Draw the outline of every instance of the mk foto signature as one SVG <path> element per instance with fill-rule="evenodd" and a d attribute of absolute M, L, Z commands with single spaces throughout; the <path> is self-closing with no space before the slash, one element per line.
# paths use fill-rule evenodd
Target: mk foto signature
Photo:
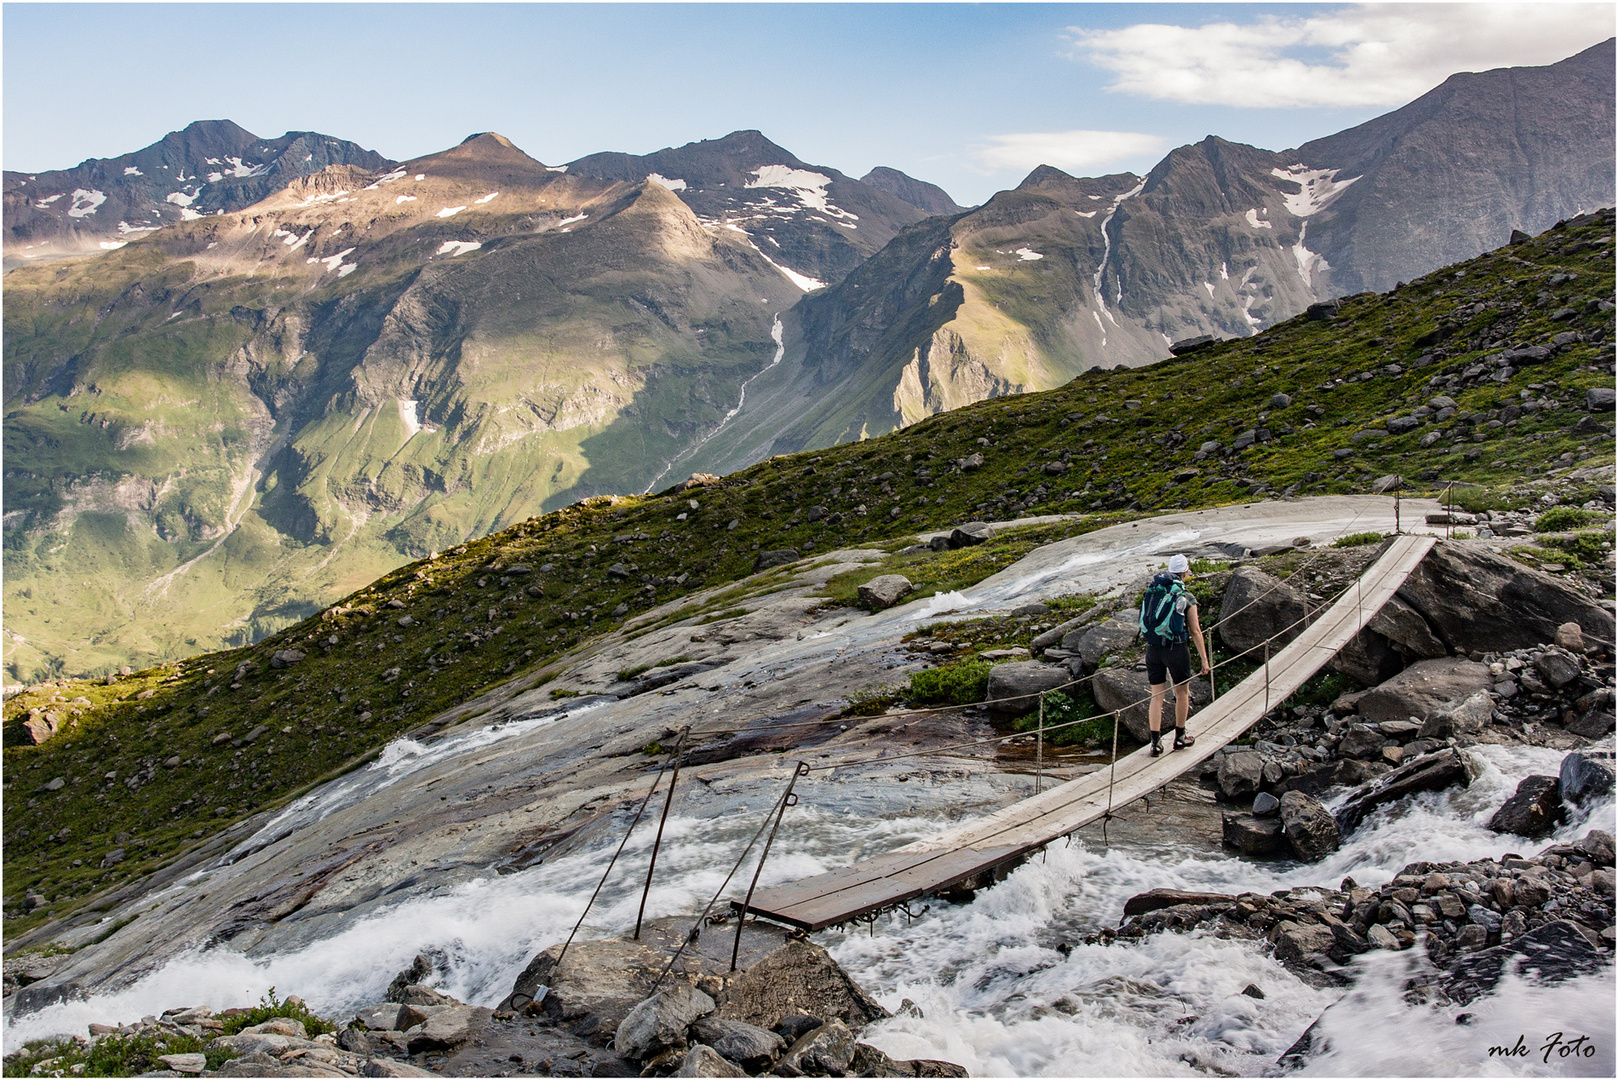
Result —
<path fill-rule="evenodd" d="M 1497 1045 L 1491 1046 L 1488 1051 L 1489 1057 L 1527 1057 L 1534 1053 L 1540 1054 L 1544 1063 L 1548 1064 L 1553 1054 L 1559 1058 L 1593 1057 L 1597 1050 L 1586 1035 L 1581 1035 L 1565 1040 L 1563 1032 L 1555 1032 L 1546 1037 L 1543 1045 L 1533 1050 L 1528 1046 L 1525 1036 L 1519 1035 L 1515 1044 L 1509 1047 Z"/>

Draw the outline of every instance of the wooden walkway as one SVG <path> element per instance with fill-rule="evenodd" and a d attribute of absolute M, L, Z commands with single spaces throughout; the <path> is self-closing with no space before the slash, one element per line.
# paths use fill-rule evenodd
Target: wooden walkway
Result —
<path fill-rule="evenodd" d="M 745 912 L 812 932 L 973 882 L 1102 817 L 1110 804 L 1114 810 L 1151 793 L 1193 769 L 1256 723 L 1269 708 L 1284 701 L 1327 663 L 1397 591 L 1435 543 L 1434 536 L 1399 535 L 1355 585 L 1259 670 L 1189 719 L 1188 730 L 1197 740 L 1194 747 L 1152 758 L 1145 747 L 1117 761 L 1115 770 L 1099 770 L 927 839 L 852 865 L 799 881 L 758 889 Z"/>

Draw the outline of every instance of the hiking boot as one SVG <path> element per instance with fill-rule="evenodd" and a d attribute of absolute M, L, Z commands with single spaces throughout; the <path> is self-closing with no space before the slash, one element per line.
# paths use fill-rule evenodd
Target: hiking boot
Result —
<path fill-rule="evenodd" d="M 1156 732 L 1152 733 L 1150 752 L 1150 756 L 1155 757 L 1159 756 L 1163 753 L 1163 749 L 1160 739 L 1160 735 Z"/>
<path fill-rule="evenodd" d="M 1175 732 L 1175 737 L 1173 745 L 1173 749 L 1177 751 L 1193 745 L 1196 741 L 1194 737 L 1188 736 L 1183 728 L 1177 728 Z"/>

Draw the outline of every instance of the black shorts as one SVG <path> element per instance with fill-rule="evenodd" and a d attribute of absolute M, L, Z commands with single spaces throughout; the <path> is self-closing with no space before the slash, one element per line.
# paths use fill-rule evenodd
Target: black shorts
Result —
<path fill-rule="evenodd" d="M 1190 682 L 1191 668 L 1187 643 L 1182 642 L 1167 646 L 1147 645 L 1145 659 L 1149 684 L 1155 686 L 1164 684 L 1166 675 L 1171 674 L 1176 685 Z"/>

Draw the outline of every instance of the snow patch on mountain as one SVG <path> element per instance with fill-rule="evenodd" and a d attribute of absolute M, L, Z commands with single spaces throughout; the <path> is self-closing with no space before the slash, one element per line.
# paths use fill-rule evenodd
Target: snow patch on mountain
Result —
<path fill-rule="evenodd" d="M 311 264 L 318 262 L 325 264 L 327 273 L 341 268 L 346 256 L 352 253 L 356 248 L 350 247 L 332 256 L 321 258 L 310 257 L 307 262 Z"/>
<path fill-rule="evenodd" d="M 582 221 L 588 218 L 588 213 L 582 213 L 575 216 L 568 217 L 561 220 L 558 224 L 561 228 L 577 222 Z"/>
<path fill-rule="evenodd" d="M 1023 247 L 1015 250 L 1015 254 L 1017 254 L 1020 261 L 1035 261 L 1043 259 L 1044 255 L 1033 250 L 1027 247 Z"/>
<path fill-rule="evenodd" d="M 1310 169 L 1300 163 L 1285 169 L 1272 169 L 1271 174 L 1277 178 L 1299 184 L 1302 189 L 1296 193 L 1282 193 L 1289 213 L 1296 217 L 1309 217 L 1331 203 L 1360 177 L 1355 177 L 1340 181 L 1335 180 L 1340 170 L 1334 169 Z"/>
<path fill-rule="evenodd" d="M 123 171 L 126 176 L 132 175 L 135 176 L 140 176 L 144 175 L 138 167 L 132 166 L 128 166 Z"/>
<path fill-rule="evenodd" d="M 762 258 L 804 292 L 808 292 L 826 287 L 824 282 L 799 273 L 774 261 L 764 254 L 755 242 L 749 236 L 749 243 Z M 726 224 L 746 236 L 745 231 Z"/>
<path fill-rule="evenodd" d="M 80 188 L 74 190 L 72 194 L 72 204 L 68 211 L 68 215 L 75 218 L 83 218 L 94 214 L 99 206 L 106 201 L 106 194 L 98 190 L 88 190 Z"/>
<path fill-rule="evenodd" d="M 400 205 L 409 201 L 417 201 L 418 197 L 411 195 L 402 195 L 396 197 L 396 205 Z"/>
<path fill-rule="evenodd" d="M 651 173 L 646 178 L 648 182 L 657 184 L 671 191 L 686 191 L 688 186 L 685 180 L 676 178 L 666 178 L 656 173 Z"/>
<path fill-rule="evenodd" d="M 753 170 L 755 179 L 746 183 L 748 189 L 771 188 L 791 191 L 805 208 L 843 219 L 858 221 L 858 216 L 847 212 L 829 203 L 826 188 L 832 181 L 830 177 L 814 171 L 793 168 L 783 165 L 766 165 Z"/>
<path fill-rule="evenodd" d="M 1257 208 L 1251 208 L 1245 213 L 1245 218 L 1248 224 L 1254 228 L 1259 228 L 1268 229 L 1272 228 L 1272 224 L 1267 221 L 1261 221 L 1259 217 L 1259 212 Z"/>
<path fill-rule="evenodd" d="M 35 204 L 37 208 L 43 209 L 55 202 L 63 197 L 63 193 L 58 193 L 39 200 Z"/>
<path fill-rule="evenodd" d="M 197 196 L 194 194 L 188 194 L 182 191 L 177 191 L 171 193 L 166 196 L 165 201 L 172 204 L 183 207 L 190 206 L 195 200 Z"/>
<path fill-rule="evenodd" d="M 1089 211 L 1087 212 L 1074 210 L 1074 213 L 1083 218 L 1089 219 L 1095 217 L 1097 211 Z"/>
<path fill-rule="evenodd" d="M 437 249 L 436 254 L 442 255 L 447 254 L 453 257 L 481 248 L 481 242 L 461 241 L 452 241 L 446 241 Z"/>
<path fill-rule="evenodd" d="M 497 191 L 489 193 L 474 201 L 474 205 L 483 205 L 488 203 L 501 194 Z"/>
<path fill-rule="evenodd" d="M 458 206 L 443 208 L 438 211 L 436 216 L 440 218 L 449 218 L 469 208 L 465 205 Z"/>
<path fill-rule="evenodd" d="M 1305 244 L 1307 221 L 1300 227 L 1298 239 L 1292 249 L 1300 275 L 1305 285 L 1314 288 L 1313 276 L 1317 273 L 1323 273 L 1330 270 L 1330 266 L 1324 257 L 1308 250 Z"/>

